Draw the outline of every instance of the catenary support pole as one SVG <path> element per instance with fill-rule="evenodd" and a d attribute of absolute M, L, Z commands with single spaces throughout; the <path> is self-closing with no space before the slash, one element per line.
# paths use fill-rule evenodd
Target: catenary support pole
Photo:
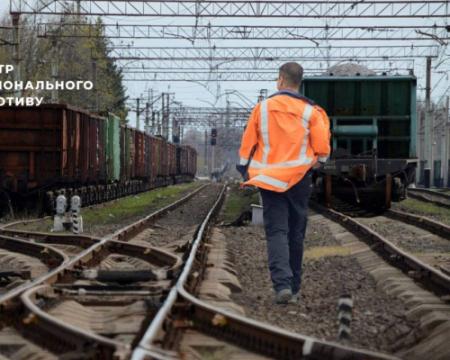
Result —
<path fill-rule="evenodd" d="M 204 139 L 204 166 L 205 176 L 209 175 L 208 174 L 208 160 L 207 162 L 208 154 L 208 134 L 207 130 L 205 130 Z"/>
<path fill-rule="evenodd" d="M 431 68 L 432 58 L 427 56 L 426 67 L 426 80 L 425 113 L 425 126 L 424 143 L 425 155 L 424 160 L 426 161 L 425 168 L 429 169 L 430 179 L 425 179 L 425 183 L 432 185 L 433 181 L 432 179 L 433 177 L 433 134 L 431 120 Z"/>
<path fill-rule="evenodd" d="M 158 111 L 156 114 L 157 118 L 156 116 L 157 122 L 157 126 L 158 130 L 157 131 L 157 135 L 163 136 L 162 135 L 162 128 L 161 111 Z"/>
<path fill-rule="evenodd" d="M 211 147 L 211 173 L 215 171 L 215 162 L 216 150 L 215 152 L 216 147 L 217 146 L 213 145 Z"/>
<path fill-rule="evenodd" d="M 58 81 L 59 69 L 59 55 L 58 42 L 56 37 L 53 37 L 51 42 L 52 46 L 52 50 L 53 54 L 51 62 L 51 76 L 54 84 Z M 55 104 L 59 102 L 59 93 L 55 86 L 54 86 L 52 91 L 51 92 L 51 102 Z"/>
<path fill-rule="evenodd" d="M 92 71 L 93 81 L 94 87 L 95 105 L 94 103 L 95 111 L 99 113 L 100 102 L 98 85 L 97 80 L 98 75 L 97 66 L 97 58 L 93 55 L 91 55 Z"/>
<path fill-rule="evenodd" d="M 166 93 L 162 93 L 162 106 L 161 110 L 162 114 L 161 120 L 162 124 L 162 131 L 161 135 L 166 139 L 167 139 L 166 131 L 167 127 L 166 122 L 167 121 L 166 114 L 166 104 L 167 100 L 166 97 Z"/>
<path fill-rule="evenodd" d="M 446 98 L 446 105 L 444 115 L 444 142 L 442 148 L 443 148 L 442 165 L 443 180 L 444 180 L 443 186 L 448 188 L 449 184 L 449 157 L 450 143 L 449 145 L 450 139 L 450 126 L 449 122 L 450 118 L 449 109 L 450 104 L 449 103 L 449 95 Z"/>
<path fill-rule="evenodd" d="M 13 36 L 13 54 L 14 76 L 14 80 L 17 82 L 21 81 L 21 65 L 20 42 L 20 15 L 21 14 L 17 13 L 12 14 Z M 23 92 L 19 89 L 15 89 L 15 97 L 20 98 Z"/>
<path fill-rule="evenodd" d="M 137 98 L 136 101 L 136 129 L 139 130 L 140 128 L 140 122 L 139 124 L 140 120 L 139 118 L 140 114 L 140 98 Z"/>

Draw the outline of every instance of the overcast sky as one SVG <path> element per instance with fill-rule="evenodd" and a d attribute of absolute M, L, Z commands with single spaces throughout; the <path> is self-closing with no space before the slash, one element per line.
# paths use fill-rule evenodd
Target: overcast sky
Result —
<path fill-rule="evenodd" d="M 147 83 L 143 82 L 137 82 L 133 83 L 127 82 L 126 85 L 129 96 L 133 98 L 141 95 L 151 88 L 157 93 L 164 91 L 174 92 L 176 100 L 188 105 L 199 106 L 208 106 L 208 103 L 215 102 L 215 95 L 221 94 L 227 89 L 237 90 L 253 101 L 255 101 L 260 88 L 268 89 L 270 93 L 275 91 L 275 82 L 209 82 L 209 91 L 199 84 L 188 82 L 174 82 L 170 83 L 158 82 Z M 196 47 L 213 45 L 221 47 L 226 46 L 284 46 L 288 47 L 297 46 L 310 46 L 315 45 L 309 40 L 299 40 L 291 41 L 287 40 L 277 41 L 219 40 L 210 42 L 197 40 L 193 46 L 188 40 L 148 40 L 116 39 L 114 43 L 132 44 L 136 46 L 175 46 Z M 303 19 L 225 18 L 199 18 L 198 23 L 205 25 L 209 23 L 217 25 L 325 25 L 326 19 Z M 436 23 L 442 25 L 445 21 L 441 19 L 414 19 L 410 20 L 394 19 L 328 19 L 328 25 L 356 25 L 367 26 L 381 24 L 389 25 L 410 24 L 420 25 Z M 103 17 L 104 23 L 139 24 L 169 24 L 173 25 L 182 24 L 195 25 L 195 18 L 173 18 L 167 17 L 163 18 L 135 17 Z M 450 59 L 437 70 L 441 72 L 447 70 L 447 74 L 433 74 L 433 83 L 433 96 L 435 100 L 441 99 L 449 85 L 448 72 L 450 65 Z M 353 45 L 385 45 L 387 42 L 372 41 L 360 42 L 341 41 L 334 43 L 329 43 L 322 41 L 321 46 L 330 45 L 334 46 Z M 419 79 L 419 88 L 424 88 L 425 60 L 414 60 L 416 75 Z M 9 12 L 9 0 L 0 0 L 0 13 L 5 14 Z M 243 103 L 236 95 L 229 98 L 235 102 L 233 106 Z M 225 106 L 225 96 L 221 96 L 216 106 Z M 434 40 L 417 42 L 414 44 L 428 44 Z M 391 41 L 390 46 L 402 43 Z M 274 62 L 274 68 L 282 64 Z M 419 98 L 423 96 L 423 91 L 419 91 Z M 136 66 L 142 66 L 142 62 L 137 62 Z M 306 72 L 308 71 L 308 65 L 304 65 Z M 413 45 L 408 43 L 402 45 Z M 375 66 L 379 64 L 369 64 Z"/>

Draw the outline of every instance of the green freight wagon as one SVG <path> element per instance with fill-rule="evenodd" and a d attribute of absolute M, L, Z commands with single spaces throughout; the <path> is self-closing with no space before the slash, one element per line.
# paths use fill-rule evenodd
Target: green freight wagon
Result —
<path fill-rule="evenodd" d="M 381 207 L 389 207 L 391 200 L 402 200 L 405 196 L 405 188 L 414 181 L 416 164 L 416 78 L 412 76 L 352 76 L 344 77 L 325 76 L 306 78 L 302 84 L 300 92 L 326 110 L 329 117 L 332 130 L 332 155 L 330 160 L 322 170 L 318 171 L 318 182 L 322 183 L 323 194 L 327 203 L 331 202 L 331 194 L 360 203 L 366 202 Z"/>
<path fill-rule="evenodd" d="M 131 175 L 131 156 L 130 152 L 131 152 L 129 128 L 125 126 L 120 126 L 120 136 L 121 158 L 121 182 L 125 183 L 128 181 L 132 180 Z"/>
<path fill-rule="evenodd" d="M 107 175 L 108 182 L 116 182 L 120 180 L 120 159 L 121 155 L 120 142 L 120 118 L 110 113 L 105 123 L 106 131 L 105 130 L 106 140 L 106 153 Z"/>

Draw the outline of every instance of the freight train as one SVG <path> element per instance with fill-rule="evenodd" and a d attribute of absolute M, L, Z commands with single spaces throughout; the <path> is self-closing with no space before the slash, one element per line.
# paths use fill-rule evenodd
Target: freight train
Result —
<path fill-rule="evenodd" d="M 414 181 L 417 163 L 416 152 L 416 78 L 412 76 L 322 76 L 305 78 L 301 87 L 302 94 L 311 99 L 324 108 L 329 116 L 332 130 L 332 157 L 323 168 L 315 172 L 316 191 L 320 197 L 330 206 L 334 196 L 351 203 L 370 206 L 380 209 L 390 208 L 391 201 L 399 201 L 405 198 L 406 187 Z"/>
<path fill-rule="evenodd" d="M 196 152 L 192 147 L 172 144 L 161 137 L 148 135 L 133 128 L 121 124 L 120 119 L 112 114 L 103 117 L 66 105 L 44 105 L 37 107 L 0 107 L 0 203 L 8 201 L 25 204 L 28 202 L 39 203 L 44 211 L 53 211 L 55 197 L 59 194 L 71 195 L 78 194 L 81 198 L 83 205 L 89 205 L 171 184 L 192 180 L 196 173 Z"/>

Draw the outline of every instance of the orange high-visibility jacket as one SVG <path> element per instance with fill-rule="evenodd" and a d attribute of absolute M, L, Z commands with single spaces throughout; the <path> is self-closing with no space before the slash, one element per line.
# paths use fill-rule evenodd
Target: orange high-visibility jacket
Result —
<path fill-rule="evenodd" d="M 243 135 L 241 147 L 239 151 L 240 165 L 248 165 L 249 180 L 243 184 L 248 185 L 253 185 L 261 188 L 278 192 L 284 192 L 300 181 L 309 169 L 318 161 L 325 162 L 330 153 L 330 126 L 328 117 L 325 111 L 310 100 L 296 93 L 289 91 L 280 91 L 269 98 L 257 104 L 253 110 Z"/>

